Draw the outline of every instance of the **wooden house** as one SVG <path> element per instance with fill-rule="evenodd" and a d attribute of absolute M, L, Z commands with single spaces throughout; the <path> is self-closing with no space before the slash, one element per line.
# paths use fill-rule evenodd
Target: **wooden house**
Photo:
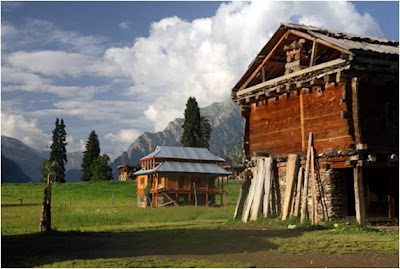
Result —
<path fill-rule="evenodd" d="M 128 181 L 132 179 L 133 179 L 133 175 L 136 171 L 140 170 L 140 166 L 139 165 L 133 166 L 135 165 L 120 165 L 118 166 L 117 166 L 119 174 L 118 180 L 121 181 Z"/>
<path fill-rule="evenodd" d="M 145 207 L 148 205 L 155 206 L 161 206 L 173 204 L 178 205 L 188 204 L 191 205 L 208 205 L 216 203 L 216 195 L 220 195 L 222 205 L 223 201 L 223 195 L 227 204 L 228 193 L 224 188 L 224 181 L 218 177 L 231 174 L 217 165 L 225 160 L 213 154 L 207 148 L 158 146 L 155 151 L 141 159 L 141 170 L 135 173 L 137 184 L 138 206 Z"/>
<path fill-rule="evenodd" d="M 399 42 L 387 39 L 332 31 L 310 26 L 283 23 L 251 63 L 246 71 L 232 90 L 232 98 L 241 108 L 241 113 L 245 120 L 243 143 L 244 153 L 249 166 L 254 156 L 273 156 L 276 169 L 277 213 L 283 201 L 278 199 L 285 193 L 285 174 L 287 155 L 294 153 L 299 154 L 304 165 L 308 142 L 309 133 L 313 133 L 316 163 L 316 175 L 321 181 L 318 203 L 318 215 L 324 215 L 329 219 L 336 218 L 356 217 L 359 222 L 398 219 L 399 198 L 398 155 L 399 127 L 398 123 L 399 107 Z"/>

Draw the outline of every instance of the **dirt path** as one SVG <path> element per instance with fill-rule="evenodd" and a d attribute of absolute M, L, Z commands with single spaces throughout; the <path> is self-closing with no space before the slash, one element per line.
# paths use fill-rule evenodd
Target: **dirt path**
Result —
<path fill-rule="evenodd" d="M 320 253 L 314 254 L 283 254 L 278 251 L 278 246 L 261 237 L 260 232 L 265 236 L 266 231 L 254 230 L 237 230 L 233 229 L 223 230 L 179 229 L 181 230 L 158 230 L 152 231 L 112 233 L 108 232 L 87 233 L 75 232 L 61 232 L 46 234 L 39 234 L 15 236 L 2 236 L 2 267 L 32 267 L 55 262 L 77 259 L 119 258 L 153 256 L 160 258 L 188 258 L 203 259 L 220 262 L 238 262 L 263 267 L 399 267 L 398 255 L 368 254 L 353 254 L 341 255 Z M 282 232 L 278 230 L 267 230 L 268 237 L 282 236 Z M 293 231 L 286 237 L 299 236 L 301 232 Z"/>

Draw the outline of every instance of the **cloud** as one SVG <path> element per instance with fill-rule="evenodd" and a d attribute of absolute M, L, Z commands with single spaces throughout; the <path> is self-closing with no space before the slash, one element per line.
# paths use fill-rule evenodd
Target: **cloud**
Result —
<path fill-rule="evenodd" d="M 109 133 L 105 135 L 105 138 L 113 142 L 116 142 L 125 144 L 129 144 L 133 143 L 138 136 L 142 134 L 142 132 L 138 130 L 134 129 L 121 129 L 117 134 Z"/>
<path fill-rule="evenodd" d="M 48 145 L 51 140 L 50 135 L 46 134 L 38 127 L 38 123 L 36 119 L 27 120 L 23 116 L 14 114 L 10 114 L 2 112 L 1 115 L 1 134 L 7 136 L 12 137 L 18 139 L 37 150 L 42 151 Z"/>
<path fill-rule="evenodd" d="M 197 19 L 189 22 L 176 17 L 168 17 L 151 24 L 149 36 L 137 38 L 132 46 L 120 48 L 116 47 L 110 48 L 105 52 L 104 58 L 111 62 L 132 79 L 134 85 L 127 90 L 126 94 L 133 96 L 141 95 L 146 92 L 153 97 L 145 100 L 148 106 L 144 113 L 147 119 L 153 123 L 156 131 L 162 130 L 170 120 L 182 116 L 185 102 L 190 95 L 196 97 L 200 106 L 205 106 L 217 101 L 221 101 L 229 98 L 231 88 L 245 70 L 247 66 L 280 25 L 281 22 L 307 23 L 331 29 L 363 34 L 381 35 L 382 33 L 378 25 L 369 14 L 360 14 L 350 2 L 292 2 L 254 1 L 252 2 L 240 2 L 222 3 L 213 17 Z"/>
<path fill-rule="evenodd" d="M 126 21 L 122 22 L 117 25 L 122 29 L 126 30 L 129 29 L 129 25 L 130 23 Z"/>
<path fill-rule="evenodd" d="M 43 48 L 51 46 L 57 46 L 60 50 L 64 50 L 70 52 L 79 52 L 88 55 L 101 55 L 104 51 L 107 39 L 101 36 L 83 35 L 78 32 L 65 30 L 58 28 L 54 23 L 44 20 L 27 18 L 24 23 L 24 24 L 18 27 L 8 23 L 6 23 L 7 27 L 16 29 L 15 33 L 8 31 L 5 39 L 2 39 L 2 50 L 6 49 L 7 50 L 14 51 L 27 48 Z"/>
<path fill-rule="evenodd" d="M 134 129 L 123 129 L 118 132 L 119 133 L 113 134 L 115 133 L 109 133 L 104 136 L 107 140 L 111 141 L 113 145 L 113 153 L 111 153 L 112 157 L 118 156 L 120 154 L 128 148 L 142 133 L 141 131 Z"/>

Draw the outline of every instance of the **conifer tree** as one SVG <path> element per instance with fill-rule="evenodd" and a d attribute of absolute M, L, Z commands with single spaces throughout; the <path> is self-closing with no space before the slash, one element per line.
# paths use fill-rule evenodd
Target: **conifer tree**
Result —
<path fill-rule="evenodd" d="M 98 156 L 93 162 L 91 165 L 91 171 L 92 175 L 91 176 L 90 181 L 111 180 L 113 179 L 112 172 L 112 168 L 108 165 L 108 161 L 110 160 L 109 156 L 105 154 Z"/>
<path fill-rule="evenodd" d="M 207 118 L 200 115 L 200 110 L 197 102 L 194 97 L 189 97 L 184 114 L 185 116 L 184 123 L 182 127 L 183 129 L 183 133 L 182 137 L 181 142 L 184 146 L 191 147 L 202 147 L 209 148 L 209 142 L 211 131 L 211 126 Z"/>
<path fill-rule="evenodd" d="M 49 162 L 51 163 L 55 163 L 58 165 L 54 165 L 55 173 L 56 176 L 55 179 L 58 182 L 65 182 L 65 165 L 67 162 L 66 140 L 66 136 L 65 125 L 62 118 L 60 122 L 57 117 L 55 124 L 55 129 L 51 132 L 53 133 L 52 138 L 52 142 L 50 155 Z"/>
<path fill-rule="evenodd" d="M 211 134 L 211 125 L 209 121 L 205 116 L 201 116 L 200 128 L 201 136 L 200 143 L 200 147 L 207 148 L 209 148 L 209 142 Z"/>
<path fill-rule="evenodd" d="M 82 166 L 82 173 L 81 180 L 85 181 L 89 181 L 91 179 L 92 175 L 91 167 L 94 161 L 99 157 L 100 153 L 100 143 L 98 139 L 98 137 L 94 130 L 90 133 L 90 134 L 86 143 L 86 151 L 84 151 L 82 163 L 81 168 Z"/>
<path fill-rule="evenodd" d="M 183 129 L 183 133 L 181 141 L 184 146 L 189 147 L 199 147 L 200 143 L 201 131 L 201 127 L 200 123 L 201 119 L 200 112 L 197 101 L 194 97 L 189 97 L 189 98 L 186 104 L 186 108 L 184 114 L 184 123 L 182 127 Z"/>

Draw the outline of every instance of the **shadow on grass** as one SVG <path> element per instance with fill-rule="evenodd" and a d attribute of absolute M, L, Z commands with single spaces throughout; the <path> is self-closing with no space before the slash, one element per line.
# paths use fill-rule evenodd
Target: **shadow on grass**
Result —
<path fill-rule="evenodd" d="M 270 242 L 269 238 L 279 237 L 286 238 L 299 236 L 305 231 L 299 230 L 242 230 L 238 229 L 232 230 L 206 229 L 177 229 L 175 230 L 162 230 L 127 232 L 53 232 L 41 234 L 2 236 L 2 267 L 32 267 L 54 262 L 77 259 L 117 258 L 134 257 L 148 255 L 201 255 L 226 254 L 272 250 L 277 249 L 278 246 Z"/>
<path fill-rule="evenodd" d="M 21 205 L 20 203 L 16 203 L 14 204 L 3 204 L 0 206 L 5 208 L 10 207 L 19 207 L 30 206 L 34 206 L 43 205 L 40 203 L 24 203 Z"/>

